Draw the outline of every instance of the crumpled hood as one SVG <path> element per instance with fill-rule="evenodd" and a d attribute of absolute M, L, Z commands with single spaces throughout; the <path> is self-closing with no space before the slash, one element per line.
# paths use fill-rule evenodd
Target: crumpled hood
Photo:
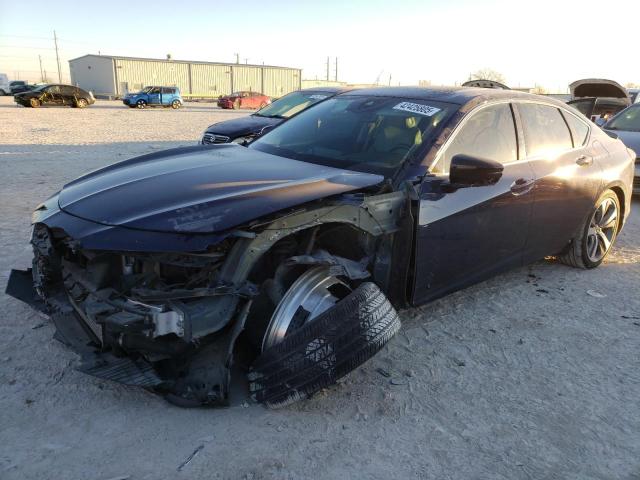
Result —
<path fill-rule="evenodd" d="M 231 138 L 252 134 L 257 134 L 261 132 L 264 127 L 279 124 L 284 120 L 276 118 L 262 117 L 255 115 L 250 115 L 248 116 L 225 121 L 214 124 L 208 127 L 206 132 L 221 135 L 228 136 Z"/>
<path fill-rule="evenodd" d="M 313 200 L 374 185 L 384 180 L 382 176 L 322 166 L 276 156 L 233 144 L 186 147 L 163 151 L 127 160 L 98 170 L 65 185 L 58 198 L 60 209 L 72 215 L 102 224 L 165 232 L 211 233 L 226 230 L 263 216 Z"/>

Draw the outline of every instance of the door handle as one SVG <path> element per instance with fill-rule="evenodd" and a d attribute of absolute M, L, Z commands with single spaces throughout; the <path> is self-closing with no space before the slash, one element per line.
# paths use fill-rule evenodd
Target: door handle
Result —
<path fill-rule="evenodd" d="M 593 158 L 585 155 L 581 155 L 576 159 L 575 163 L 580 166 L 588 166 L 592 164 L 593 162 Z"/>
<path fill-rule="evenodd" d="M 512 183 L 510 187 L 510 191 L 511 191 L 513 195 L 517 196 L 522 195 L 528 193 L 532 189 L 535 184 L 535 180 L 531 179 L 519 178 Z"/>

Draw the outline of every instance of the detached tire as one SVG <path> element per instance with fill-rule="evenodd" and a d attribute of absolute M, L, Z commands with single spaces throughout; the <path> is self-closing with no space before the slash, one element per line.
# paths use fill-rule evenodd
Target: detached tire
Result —
<path fill-rule="evenodd" d="M 397 313 L 386 297 L 375 284 L 368 282 L 361 285 L 337 304 L 285 337 L 281 342 L 265 350 L 254 362 L 248 375 L 250 392 L 253 399 L 271 408 L 279 408 L 309 397 L 316 392 L 330 385 L 374 356 L 400 328 L 400 321 Z"/>

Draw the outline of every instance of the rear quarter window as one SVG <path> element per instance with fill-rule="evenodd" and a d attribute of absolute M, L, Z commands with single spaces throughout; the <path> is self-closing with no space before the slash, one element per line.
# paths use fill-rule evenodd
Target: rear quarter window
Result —
<path fill-rule="evenodd" d="M 548 105 L 523 103 L 517 105 L 523 124 L 526 151 L 528 157 L 538 156 L 547 157 L 552 157 L 564 151 L 573 148 L 573 144 L 569 128 L 558 108 Z"/>
<path fill-rule="evenodd" d="M 574 115 L 567 112 L 562 112 L 571 130 L 575 148 L 583 145 L 586 143 L 589 132 L 589 127 L 586 122 L 580 119 Z"/>

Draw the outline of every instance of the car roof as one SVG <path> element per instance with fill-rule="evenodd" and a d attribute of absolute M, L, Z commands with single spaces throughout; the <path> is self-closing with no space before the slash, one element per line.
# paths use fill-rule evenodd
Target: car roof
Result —
<path fill-rule="evenodd" d="M 480 99 L 487 101 L 505 99 L 538 101 L 566 107 L 565 103 L 550 97 L 536 95 L 518 91 L 475 87 L 377 87 L 354 90 L 339 94 L 342 96 L 369 96 L 394 97 L 408 99 L 431 100 L 463 105 L 473 100 Z"/>

